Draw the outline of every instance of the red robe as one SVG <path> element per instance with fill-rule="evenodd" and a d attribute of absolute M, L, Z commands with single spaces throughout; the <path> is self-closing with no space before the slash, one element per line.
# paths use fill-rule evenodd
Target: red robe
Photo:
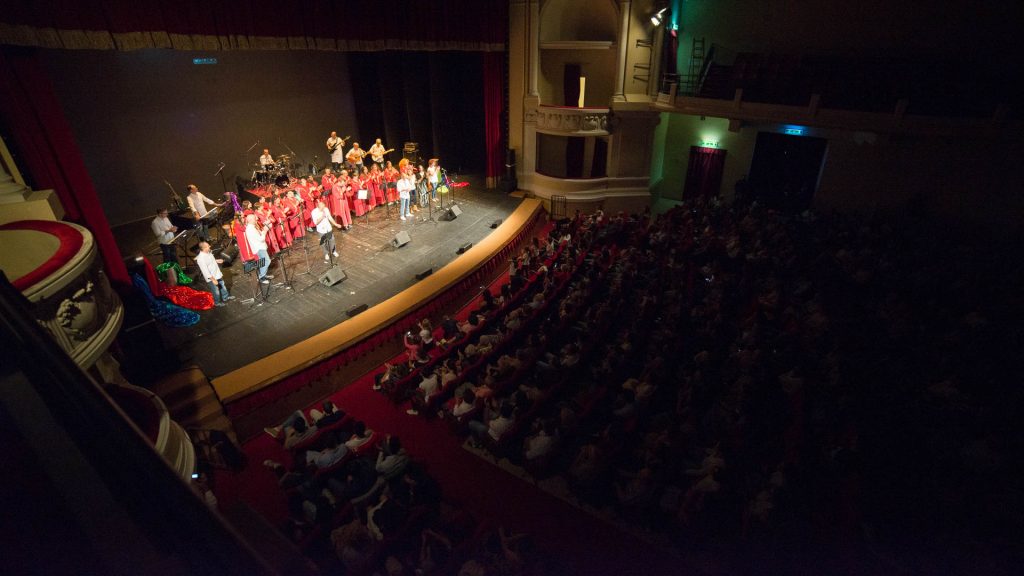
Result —
<path fill-rule="evenodd" d="M 369 188 L 370 196 L 370 203 L 371 207 L 386 204 L 383 188 L 383 175 L 379 172 L 371 173 Z"/>
<path fill-rule="evenodd" d="M 286 215 L 289 232 L 294 240 L 303 236 L 305 232 L 305 226 L 302 218 L 299 212 L 299 200 L 291 198 L 286 198 L 282 200 L 282 205 L 287 211 Z"/>
<path fill-rule="evenodd" d="M 239 249 L 240 258 L 244 261 L 254 260 L 256 256 L 252 251 L 245 236 L 245 225 L 241 220 L 236 218 L 232 225 L 232 231 Z"/>
<path fill-rule="evenodd" d="M 310 185 L 297 187 L 297 190 L 299 194 L 299 197 L 304 206 L 303 218 L 305 226 L 310 227 L 312 226 L 311 215 L 312 211 L 316 206 L 316 201 L 312 195 Z"/>
<path fill-rule="evenodd" d="M 282 246 L 275 231 L 275 225 L 272 221 L 273 216 L 269 209 L 261 209 L 256 211 L 259 227 L 265 230 L 269 228 L 271 230 L 266 234 L 266 239 L 268 247 L 268 255 L 271 256 L 279 252 Z"/>
<path fill-rule="evenodd" d="M 349 204 L 346 196 L 349 188 L 347 181 L 339 180 L 334 185 L 331 192 L 329 209 L 340 225 L 347 227 L 351 225 L 351 218 Z"/>
<path fill-rule="evenodd" d="M 386 189 L 386 194 L 387 202 L 396 202 L 399 198 L 397 188 L 390 185 L 396 183 L 400 173 L 394 169 L 391 170 L 385 170 L 384 175 L 384 180 L 388 185 Z"/>
<path fill-rule="evenodd" d="M 274 205 L 271 209 L 275 222 L 274 231 L 278 238 L 282 249 L 291 246 L 293 239 L 289 225 L 286 219 L 285 213 L 282 205 Z"/>
<path fill-rule="evenodd" d="M 337 179 L 337 177 L 333 174 L 325 174 L 321 180 L 321 186 L 324 191 L 330 191 Z"/>
<path fill-rule="evenodd" d="M 358 198 L 358 191 L 361 189 L 367 189 L 368 178 L 364 179 L 352 179 L 351 198 L 352 205 L 356 218 L 363 215 L 370 210 L 369 209 L 366 200 L 362 200 Z"/>

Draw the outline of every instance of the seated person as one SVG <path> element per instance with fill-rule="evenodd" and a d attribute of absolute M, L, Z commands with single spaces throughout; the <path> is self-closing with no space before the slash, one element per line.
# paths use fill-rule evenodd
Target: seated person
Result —
<path fill-rule="evenodd" d="M 506 333 L 502 330 L 500 326 L 495 326 L 486 333 L 480 336 L 477 341 L 477 348 L 483 347 L 492 348 L 496 345 L 500 344 L 506 337 Z"/>
<path fill-rule="evenodd" d="M 403 341 L 409 360 L 415 358 L 421 350 L 421 343 L 419 335 L 412 332 L 413 331 L 409 331 L 404 334 Z"/>
<path fill-rule="evenodd" d="M 354 450 L 365 444 L 373 437 L 373 431 L 367 429 L 365 423 L 356 420 L 352 427 L 352 436 L 344 443 L 350 450 Z"/>
<path fill-rule="evenodd" d="M 468 334 L 474 331 L 480 327 L 481 323 L 484 319 L 483 317 L 475 313 L 471 313 L 468 318 L 467 321 L 459 325 L 460 331 L 464 334 Z"/>
<path fill-rule="evenodd" d="M 497 417 L 493 417 L 485 424 L 478 420 L 474 420 L 469 423 L 469 427 L 472 433 L 478 437 L 483 437 L 486 433 L 492 440 L 497 441 L 507 432 L 512 429 L 515 422 L 512 417 L 513 413 L 513 407 L 509 404 L 503 404 L 500 409 Z"/>
<path fill-rule="evenodd" d="M 296 411 L 279 426 L 265 428 L 264 431 L 274 438 L 279 438 L 282 432 L 284 433 L 284 445 L 285 449 L 290 449 L 300 442 L 312 437 L 316 434 L 317 430 L 315 426 L 310 426 L 304 414 L 300 411 Z"/>
<path fill-rule="evenodd" d="M 402 471 L 409 462 L 409 458 L 402 447 L 399 438 L 388 435 L 381 447 L 376 460 L 375 468 L 378 474 L 385 477 L 392 477 Z"/>
<path fill-rule="evenodd" d="M 307 463 L 314 465 L 319 469 L 329 468 L 344 459 L 349 454 L 349 449 L 347 445 L 343 443 L 339 443 L 338 439 L 334 433 L 328 433 L 325 442 L 325 448 L 320 451 L 307 450 L 306 457 Z"/>
<path fill-rule="evenodd" d="M 374 390 L 383 390 L 389 394 L 393 393 L 394 387 L 408 372 L 408 367 L 401 364 L 397 365 L 393 365 L 389 363 L 385 363 L 385 371 L 375 376 L 375 381 Z"/>
<path fill-rule="evenodd" d="M 370 533 L 376 540 L 381 541 L 397 532 L 405 522 L 408 512 L 399 502 L 392 497 L 390 488 L 385 488 L 381 494 L 378 503 L 368 508 L 366 525 Z"/>
<path fill-rule="evenodd" d="M 339 422 L 345 417 L 345 413 L 337 408 L 331 400 L 325 400 L 322 404 L 323 412 L 314 408 L 310 411 L 310 415 L 315 425 L 319 428 L 323 428 L 329 425 Z"/>
<path fill-rule="evenodd" d="M 525 443 L 524 448 L 524 455 L 527 460 L 535 460 L 550 453 L 554 447 L 557 440 L 556 435 L 556 428 L 552 420 L 546 420 L 538 433 L 528 438 Z"/>
<path fill-rule="evenodd" d="M 377 479 L 377 474 L 373 460 L 368 458 L 356 458 L 347 463 L 340 475 L 335 475 L 327 481 L 328 490 L 334 495 L 336 499 L 348 501 L 366 493 L 373 487 Z"/>
<path fill-rule="evenodd" d="M 460 336 L 460 331 L 457 322 L 448 315 L 444 315 L 441 325 L 443 335 L 439 344 L 443 347 Z"/>
<path fill-rule="evenodd" d="M 471 388 L 466 388 L 462 396 L 457 399 L 451 410 L 451 415 L 460 420 L 465 415 L 471 413 L 477 406 L 477 396 Z"/>
<path fill-rule="evenodd" d="M 431 397 L 439 391 L 439 378 L 437 373 L 431 368 L 425 368 L 422 374 L 422 378 L 417 388 L 420 396 L 413 398 L 413 406 L 422 405 L 429 401 Z M 410 408 L 406 412 L 411 415 L 415 415 L 419 413 L 416 408 Z"/>
<path fill-rule="evenodd" d="M 433 336 L 433 328 L 429 319 L 425 318 L 418 323 L 419 329 L 419 340 L 423 349 L 428 352 L 435 347 L 435 342 Z"/>
<path fill-rule="evenodd" d="M 400 479 L 390 483 L 390 490 L 393 498 L 408 510 L 418 506 L 434 506 L 440 504 L 441 498 L 441 492 L 439 484 L 425 472 L 421 466 L 410 465 Z"/>

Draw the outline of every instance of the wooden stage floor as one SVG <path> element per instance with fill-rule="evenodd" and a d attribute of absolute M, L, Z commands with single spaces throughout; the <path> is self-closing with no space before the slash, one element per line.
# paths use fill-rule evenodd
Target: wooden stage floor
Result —
<path fill-rule="evenodd" d="M 376 209 L 366 222 L 363 218 L 356 219 L 350 232 L 335 231 L 341 266 L 349 278 L 329 288 L 317 281 L 329 266 L 325 262 L 315 234 L 307 234 L 309 275 L 301 239 L 284 258 L 292 288 L 277 284 L 272 287 L 267 303 L 255 305 L 241 301 L 252 297 L 252 286 L 239 261 L 223 269 L 231 294 L 238 298 L 226 306 L 202 312 L 201 322 L 189 328 L 157 327 L 163 344 L 170 353 L 175 354 L 180 365 L 196 364 L 212 379 L 319 333 L 348 318 L 347 310 L 362 304 L 372 307 L 416 283 L 415 275 L 429 268 L 437 270 L 457 258 L 457 249 L 468 243 L 476 243 L 494 231 L 489 227 L 496 219 L 506 219 L 522 200 L 497 191 L 485 191 L 470 178 L 471 186 L 459 189 L 455 199 L 463 214 L 453 221 L 439 220 L 424 220 L 426 209 L 407 222 L 398 221 L 396 207 L 391 209 L 391 219 L 387 219 L 383 208 Z M 115 228 L 114 233 L 124 255 L 144 253 L 156 264 L 161 260 L 149 233 L 149 220 Z M 405 230 L 412 240 L 402 248 L 392 248 L 391 241 L 398 232 Z M 281 283 L 284 275 L 276 258 L 270 268 L 274 283 Z M 186 270 L 194 278 L 199 274 L 193 266 Z M 206 290 L 205 281 L 195 287 Z"/>

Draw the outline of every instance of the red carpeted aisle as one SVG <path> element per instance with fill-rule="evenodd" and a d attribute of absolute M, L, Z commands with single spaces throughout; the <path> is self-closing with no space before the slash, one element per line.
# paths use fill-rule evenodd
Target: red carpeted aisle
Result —
<path fill-rule="evenodd" d="M 463 440 L 452 433 L 443 422 L 405 414 L 406 406 L 396 406 L 384 395 L 372 390 L 373 374 L 383 371 L 382 367 L 355 381 L 330 397 L 340 409 L 366 423 L 367 427 L 379 432 L 398 436 L 412 457 L 424 465 L 442 487 L 445 500 L 472 513 L 480 520 L 490 520 L 533 535 L 543 556 L 556 558 L 578 574 L 679 574 L 683 568 L 665 552 L 588 514 L 462 449 Z M 216 491 L 223 509 L 239 501 L 245 502 L 276 525 L 281 525 L 287 517 L 285 498 L 271 471 L 261 464 L 266 458 L 288 463 L 289 456 L 277 441 L 264 434 L 245 443 L 243 449 L 249 459 L 249 466 L 239 473 L 217 472 Z M 476 299 L 456 316 L 462 319 L 478 304 Z M 508 280 L 506 272 L 491 285 L 492 292 Z"/>

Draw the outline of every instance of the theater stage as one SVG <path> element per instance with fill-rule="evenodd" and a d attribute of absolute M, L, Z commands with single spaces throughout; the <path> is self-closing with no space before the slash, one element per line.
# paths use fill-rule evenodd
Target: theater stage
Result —
<path fill-rule="evenodd" d="M 348 318 L 347 310 L 363 304 L 372 307 L 417 283 L 415 275 L 431 267 L 435 272 L 458 257 L 457 250 L 467 243 L 477 243 L 495 231 L 490 226 L 495 220 L 507 218 L 522 200 L 496 191 L 486 191 L 470 177 L 471 185 L 457 190 L 455 199 L 463 214 L 451 221 L 443 221 L 435 210 L 434 221 L 422 219 L 427 215 L 426 209 L 409 221 L 399 221 L 394 206 L 388 220 L 382 207 L 375 210 L 367 220 L 355 219 L 350 232 L 335 231 L 341 266 L 347 275 L 345 282 L 329 287 L 320 284 L 319 278 L 327 269 L 315 234 L 307 234 L 309 275 L 301 239 L 284 259 L 292 289 L 279 284 L 284 280 L 280 264 L 275 258 L 269 273 L 275 275 L 267 304 L 242 303 L 253 296 L 250 278 L 242 273 L 242 263 L 238 261 L 223 269 L 231 294 L 237 298 L 226 306 L 202 312 L 200 323 L 188 328 L 170 328 L 158 324 L 159 335 L 167 350 L 177 357 L 179 365 L 197 364 L 211 379 L 218 377 L 322 332 Z M 113 231 L 125 256 L 144 252 L 155 263 L 159 263 L 159 252 L 148 234 L 149 221 L 119 227 Z M 394 248 L 390 242 L 399 231 L 406 231 L 412 240 L 402 248 Z M 193 267 L 185 271 L 195 278 L 199 272 Z M 200 289 L 207 288 L 203 282 L 196 285 Z"/>

